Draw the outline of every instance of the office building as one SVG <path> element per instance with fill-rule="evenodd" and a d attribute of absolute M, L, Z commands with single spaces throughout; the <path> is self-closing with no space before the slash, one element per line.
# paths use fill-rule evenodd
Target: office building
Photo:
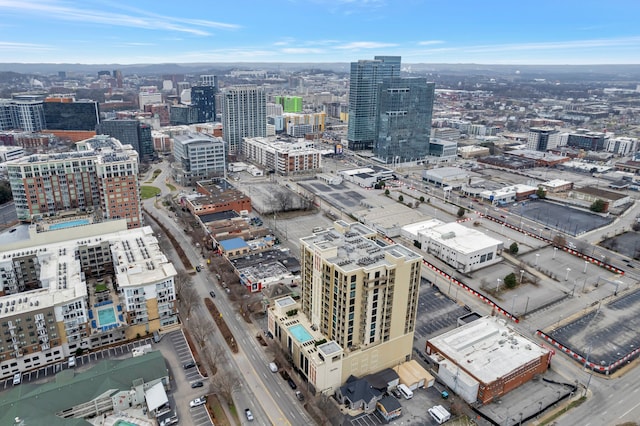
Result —
<path fill-rule="evenodd" d="M 181 104 L 177 105 L 170 105 L 170 123 L 172 126 L 183 125 L 188 125 L 196 123 L 198 120 L 198 111 L 196 107 L 191 105 L 184 105 Z"/>
<path fill-rule="evenodd" d="M 550 364 L 552 353 L 547 349 L 526 338 L 507 325 L 505 320 L 497 317 L 485 317 L 461 326 L 427 341 L 426 352 L 437 369 L 438 376 L 449 388 L 470 404 L 478 402 L 486 404 L 499 398 L 514 389 L 546 371 Z"/>
<path fill-rule="evenodd" d="M 501 255 L 504 245 L 502 241 L 493 238 L 473 228 L 468 228 L 455 222 L 445 223 L 436 219 L 411 224 L 403 227 L 401 233 L 407 240 L 419 242 L 422 251 L 430 254 L 448 264 L 458 271 L 467 273 L 502 261 Z"/>
<path fill-rule="evenodd" d="M 560 145 L 560 132 L 559 132 L 551 127 L 531 127 L 528 132 L 527 149 L 531 150 L 544 152 L 555 148 Z"/>
<path fill-rule="evenodd" d="M 302 97 L 296 96 L 275 96 L 275 103 L 282 105 L 284 113 L 298 113 L 302 112 Z"/>
<path fill-rule="evenodd" d="M 197 123 L 213 122 L 216 118 L 216 96 L 217 90 L 215 86 L 195 86 L 191 88 L 191 105 L 197 109 Z"/>
<path fill-rule="evenodd" d="M 111 119 L 109 120 L 103 120 L 96 128 L 96 133 L 101 134 L 108 135 L 119 140 L 124 145 L 131 145 L 138 153 L 141 162 L 147 162 L 153 160 L 156 156 L 151 135 L 151 126 L 136 119 Z"/>
<path fill-rule="evenodd" d="M 21 241 L 3 241 L 0 262 L 0 331 L 4 336 L 0 345 L 0 377 L 5 378 L 13 374 L 62 360 L 80 350 L 93 349 L 132 339 L 177 324 L 176 296 L 174 287 L 175 269 L 160 250 L 157 238 L 153 234 L 151 228 L 128 229 L 125 220 L 94 222 L 88 217 L 43 221 L 30 226 L 30 239 Z"/>
<path fill-rule="evenodd" d="M 100 135 L 94 138 L 77 143 L 78 151 L 53 154 L 34 154 L 6 163 L 18 219 L 24 221 L 31 221 L 34 216 L 53 216 L 61 212 L 78 211 L 88 212 L 93 211 L 102 219 L 126 219 L 128 229 L 142 226 L 142 215 L 139 194 L 138 167 L 138 154 L 129 146 L 123 145 L 116 139 Z"/>
<path fill-rule="evenodd" d="M 421 78 L 389 78 L 378 84 L 377 107 L 376 137 L 373 148 L 374 155 L 386 163 L 406 162 L 421 159 L 430 154 L 430 144 L 431 122 L 434 98 L 435 84 Z M 454 148 L 453 156 L 457 155 Z"/>
<path fill-rule="evenodd" d="M 242 151 L 246 159 L 262 167 L 266 170 L 272 170 L 276 173 L 284 176 L 306 172 L 317 171 L 321 170 L 321 152 L 313 147 L 313 144 L 307 141 L 303 141 L 292 143 L 279 140 L 275 137 L 257 137 L 255 138 L 244 138 L 242 142 Z"/>
<path fill-rule="evenodd" d="M 422 257 L 403 246 L 384 243 L 373 230 L 361 224 L 336 221 L 333 228 L 301 239 L 301 299 L 297 303 L 290 297 L 276 300 L 268 312 L 268 326 L 274 337 L 292 359 L 295 367 L 317 391 L 327 394 L 332 393 L 352 375 L 359 377 L 393 367 L 411 358 L 418 299 Z"/>
<path fill-rule="evenodd" d="M 579 129 L 575 132 L 568 134 L 567 146 L 579 148 L 588 151 L 599 151 L 603 150 L 607 147 L 609 138 L 607 134 L 600 132 L 594 132 L 584 129 Z"/>
<path fill-rule="evenodd" d="M 349 91 L 348 138 L 349 149 L 354 150 L 372 149 L 377 136 L 376 131 L 378 86 L 383 80 L 400 77 L 401 58 L 397 56 L 377 56 L 372 60 L 361 60 L 351 63 L 351 69 Z"/>
<path fill-rule="evenodd" d="M 0 163 L 2 163 L 20 158 L 24 156 L 25 154 L 24 148 L 17 146 L 10 146 L 0 145 Z"/>
<path fill-rule="evenodd" d="M 230 87 L 222 96 L 223 134 L 223 138 L 227 145 L 229 154 L 237 154 L 241 148 L 242 139 L 246 137 L 266 137 L 266 100 L 264 91 L 262 88 L 252 85 Z"/>
<path fill-rule="evenodd" d="M 73 97 L 60 95 L 46 98 L 43 105 L 46 127 L 49 130 L 84 131 L 94 131 L 100 120 L 99 104 L 95 101 L 85 100 L 76 101 Z"/>
<path fill-rule="evenodd" d="M 186 133 L 186 134 L 174 136 L 173 141 L 173 153 L 175 160 L 173 172 L 175 181 L 184 186 L 194 185 L 198 181 L 215 178 L 225 177 L 225 168 L 226 164 L 225 145 L 222 139 L 199 133 Z"/>
<path fill-rule="evenodd" d="M 625 137 L 616 137 L 618 138 L 609 139 L 606 146 L 606 150 L 622 156 L 628 155 L 637 152 L 639 146 L 637 138 Z"/>
<path fill-rule="evenodd" d="M 296 113 L 286 113 L 282 114 L 284 126 L 284 130 L 287 134 L 292 135 L 292 127 L 303 125 L 309 125 L 307 134 L 314 134 L 323 133 L 325 130 L 326 113 L 322 112 L 304 113 L 300 114 Z M 301 137 L 305 137 L 303 133 Z"/>
<path fill-rule="evenodd" d="M 154 86 L 142 86 L 140 90 L 138 97 L 139 103 L 139 109 L 144 110 L 145 105 L 152 104 L 157 104 L 162 103 L 162 93 Z"/>

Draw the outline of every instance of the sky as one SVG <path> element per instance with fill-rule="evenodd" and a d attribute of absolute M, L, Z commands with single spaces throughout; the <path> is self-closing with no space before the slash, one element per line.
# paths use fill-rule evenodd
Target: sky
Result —
<path fill-rule="evenodd" d="M 541 0 L 535 1 L 491 0 L 130 0 L 0 0 L 0 62 L 114 64 L 232 62 L 351 62 L 379 55 L 401 55 L 403 63 L 551 64 L 640 64 L 640 0 Z"/>

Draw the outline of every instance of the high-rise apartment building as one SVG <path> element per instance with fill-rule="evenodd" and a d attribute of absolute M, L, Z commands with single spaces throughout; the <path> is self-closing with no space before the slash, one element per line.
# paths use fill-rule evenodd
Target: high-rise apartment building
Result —
<path fill-rule="evenodd" d="M 173 152 L 175 159 L 175 163 L 173 171 L 175 181 L 182 185 L 194 185 L 197 181 L 225 176 L 226 161 L 225 148 L 225 144 L 222 139 L 199 133 L 188 133 L 186 134 L 174 136 L 173 141 Z"/>
<path fill-rule="evenodd" d="M 117 139 L 124 145 L 131 145 L 138 153 L 141 162 L 146 162 L 155 159 L 155 152 L 153 142 L 151 135 L 151 126 L 136 119 L 112 119 L 108 120 L 104 120 L 95 127 L 98 134 L 105 134 Z"/>
<path fill-rule="evenodd" d="M 46 128 L 45 120 L 44 109 L 42 100 L 5 99 L 7 100 L 0 100 L 0 130 L 7 130 L 14 129 L 32 132 L 38 132 Z"/>
<path fill-rule="evenodd" d="M 531 127 L 528 133 L 527 148 L 531 150 L 540 151 L 544 152 L 550 149 L 556 148 L 559 144 L 560 137 L 560 133 L 552 127 Z"/>
<path fill-rule="evenodd" d="M 241 147 L 242 138 L 247 137 L 262 137 L 266 136 L 266 99 L 264 90 L 260 87 L 253 85 L 244 85 L 229 88 L 222 96 L 223 136 L 224 141 L 228 144 L 228 154 L 234 154 L 238 153 Z"/>
<path fill-rule="evenodd" d="M 24 221 L 31 221 L 33 216 L 50 216 L 67 211 L 95 211 L 99 217 L 107 219 L 126 219 L 128 228 L 139 228 L 142 224 L 142 216 L 139 193 L 138 168 L 138 156 L 137 152 L 121 144 L 118 140 L 101 135 L 77 143 L 78 151 L 54 154 L 34 154 L 6 163 L 18 219 Z"/>
<path fill-rule="evenodd" d="M 405 247 L 378 241 L 378 233 L 361 224 L 336 221 L 333 228 L 301 239 L 301 272 L 302 284 L 300 301 L 296 302 L 291 298 L 278 299 L 269 310 L 269 329 L 291 358 L 297 370 L 303 374 L 317 391 L 330 393 L 344 383 L 350 375 L 361 376 L 398 365 L 411 357 L 418 302 L 422 257 Z"/>
<path fill-rule="evenodd" d="M 422 78 L 393 78 L 385 80 L 378 85 L 377 106 L 376 138 L 373 148 L 374 155 L 386 163 L 406 162 L 423 158 L 429 154 L 432 112 L 434 99 L 435 85 Z"/>
<path fill-rule="evenodd" d="M 349 92 L 349 113 L 347 138 L 350 149 L 355 150 L 371 149 L 376 139 L 377 102 L 378 86 L 383 80 L 400 76 L 401 58 L 397 56 L 377 56 L 372 60 L 361 60 L 351 63 L 351 68 Z"/>
<path fill-rule="evenodd" d="M 216 75 L 200 75 L 199 81 L 199 85 L 202 86 L 212 86 L 216 88 L 216 90 L 219 86 L 218 85 L 218 79 Z"/>
<path fill-rule="evenodd" d="M 606 133 L 590 131 L 586 129 L 579 129 L 576 131 L 568 134 L 567 146 L 574 147 L 589 151 L 600 151 L 606 149 L 609 137 Z"/>

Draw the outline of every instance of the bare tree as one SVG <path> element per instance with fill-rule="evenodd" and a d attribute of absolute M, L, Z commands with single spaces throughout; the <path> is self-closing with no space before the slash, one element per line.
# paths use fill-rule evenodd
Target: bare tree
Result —
<path fill-rule="evenodd" d="M 559 247 L 564 247 L 566 244 L 566 240 L 564 236 L 560 235 L 556 235 L 555 237 L 554 235 L 553 242 L 554 246 Z"/>
<path fill-rule="evenodd" d="M 184 309 L 184 312 L 187 318 L 189 318 L 194 309 L 197 307 L 200 301 L 200 298 L 195 289 L 191 286 L 185 286 L 182 291 L 180 300 Z"/>
<path fill-rule="evenodd" d="M 178 272 L 178 273 L 174 279 L 174 286 L 177 294 L 180 298 L 184 289 L 191 286 L 192 282 L 192 278 L 186 271 L 182 270 Z"/>
<path fill-rule="evenodd" d="M 226 373 L 220 372 L 213 377 L 212 383 L 218 394 L 219 394 L 228 402 L 232 401 L 232 395 L 234 387 L 238 385 L 238 380 L 235 373 L 225 372 Z"/>
<path fill-rule="evenodd" d="M 286 211 L 291 209 L 293 201 L 292 197 L 290 192 L 285 190 L 278 190 L 280 191 L 275 191 L 272 195 L 274 205 L 274 209 L 279 209 L 279 211 Z"/>
<path fill-rule="evenodd" d="M 194 315 L 189 322 L 189 330 L 201 349 L 205 347 L 207 338 L 215 329 L 214 323 L 208 318 L 202 316 Z"/>

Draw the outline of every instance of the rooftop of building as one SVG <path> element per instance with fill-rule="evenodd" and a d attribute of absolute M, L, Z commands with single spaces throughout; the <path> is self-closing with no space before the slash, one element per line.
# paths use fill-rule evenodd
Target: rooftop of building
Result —
<path fill-rule="evenodd" d="M 403 258 L 407 261 L 422 259 L 422 256 L 403 246 L 395 244 L 390 245 L 380 240 L 371 240 L 378 234 L 370 228 L 358 223 L 347 223 L 343 221 L 335 221 L 333 229 L 329 229 L 301 239 L 302 244 L 311 248 L 316 252 L 325 252 L 327 261 L 335 264 L 345 271 L 351 271 L 363 268 L 374 268 L 382 266 L 393 266 L 389 258 Z"/>
<path fill-rule="evenodd" d="M 176 270 L 159 248 L 157 240 L 150 227 L 125 230 L 107 234 L 100 233 L 101 224 L 87 225 L 95 230 L 91 237 L 74 238 L 58 242 L 4 251 L 0 252 L 0 265 L 4 264 L 6 270 L 14 267 L 10 264 L 14 258 L 30 256 L 36 256 L 40 266 L 39 279 L 42 288 L 4 296 L 0 300 L 0 318 L 38 310 L 83 297 L 87 297 L 87 286 L 76 251 L 81 246 L 93 246 L 108 241 L 114 263 L 117 283 L 119 287 L 138 286 L 158 282 L 166 278 L 176 276 Z M 61 229 L 53 232 L 60 233 L 70 232 L 67 230 Z"/>
<path fill-rule="evenodd" d="M 469 171 L 458 167 L 440 167 L 438 168 L 430 169 L 423 172 L 424 175 L 431 176 L 435 176 L 443 179 L 450 178 L 457 178 L 457 179 L 465 177 L 469 175 Z"/>
<path fill-rule="evenodd" d="M 480 250 L 493 247 L 502 244 L 502 241 L 493 238 L 473 228 L 468 228 L 456 222 L 445 223 L 435 219 L 416 224 L 412 226 L 416 233 L 425 235 L 434 240 L 460 253 L 469 254 L 476 252 Z"/>
<path fill-rule="evenodd" d="M 568 158 L 566 157 L 546 152 L 539 151 L 527 149 L 514 149 L 516 150 L 507 151 L 506 154 L 514 156 L 522 157 L 535 160 L 554 161 L 568 160 Z"/>
<path fill-rule="evenodd" d="M 13 425 L 16 417 L 23 420 L 25 425 L 36 425 L 45 424 L 53 426 L 87 426 L 92 424 L 81 418 L 60 418 L 56 413 L 92 400 L 106 394 L 112 395 L 118 392 L 131 390 L 134 386 L 133 382 L 141 378 L 146 384 L 169 375 L 164 359 L 159 351 L 153 351 L 140 356 L 117 360 L 110 359 L 101 361 L 87 371 L 79 373 L 72 369 L 63 371 L 57 374 L 54 380 L 44 384 L 24 383 L 6 392 L 0 400 L 0 425 Z"/>
<path fill-rule="evenodd" d="M 219 243 L 225 251 L 244 249 L 248 249 L 249 247 L 245 240 L 241 238 L 232 238 L 227 240 L 221 241 Z"/>
<path fill-rule="evenodd" d="M 554 188 L 563 186 L 572 184 L 570 183 L 572 182 L 560 179 L 555 179 L 541 183 L 545 186 Z"/>
<path fill-rule="evenodd" d="M 320 154 L 320 151 L 312 147 L 312 143 L 303 139 L 296 139 L 292 142 L 287 139 L 276 136 L 269 137 L 261 137 L 245 138 L 245 141 L 250 143 L 262 145 L 264 148 L 282 153 L 295 154 Z"/>
<path fill-rule="evenodd" d="M 199 216 L 201 222 L 205 224 L 210 224 L 218 221 L 231 219 L 241 217 L 238 213 L 232 210 L 227 210 L 219 212 L 206 214 Z"/>
<path fill-rule="evenodd" d="M 484 383 L 490 383 L 501 377 L 505 376 L 524 365 L 547 354 L 548 350 L 541 347 L 526 338 L 507 325 L 504 319 L 489 316 L 469 323 L 429 340 L 431 344 L 439 350 L 441 354 L 452 361 Z"/>
<path fill-rule="evenodd" d="M 185 133 L 173 136 L 174 143 L 180 143 L 184 145 L 191 144 L 206 142 L 210 142 L 225 143 L 221 138 L 206 134 L 190 131 Z"/>
<path fill-rule="evenodd" d="M 278 264 L 286 268 L 287 271 L 294 274 L 299 273 L 300 269 L 300 264 L 298 260 L 290 254 L 289 249 L 271 249 L 249 254 L 230 260 L 230 261 L 238 271 L 249 270 L 257 265 L 262 265 L 263 268 L 267 268 L 267 265 Z"/>

